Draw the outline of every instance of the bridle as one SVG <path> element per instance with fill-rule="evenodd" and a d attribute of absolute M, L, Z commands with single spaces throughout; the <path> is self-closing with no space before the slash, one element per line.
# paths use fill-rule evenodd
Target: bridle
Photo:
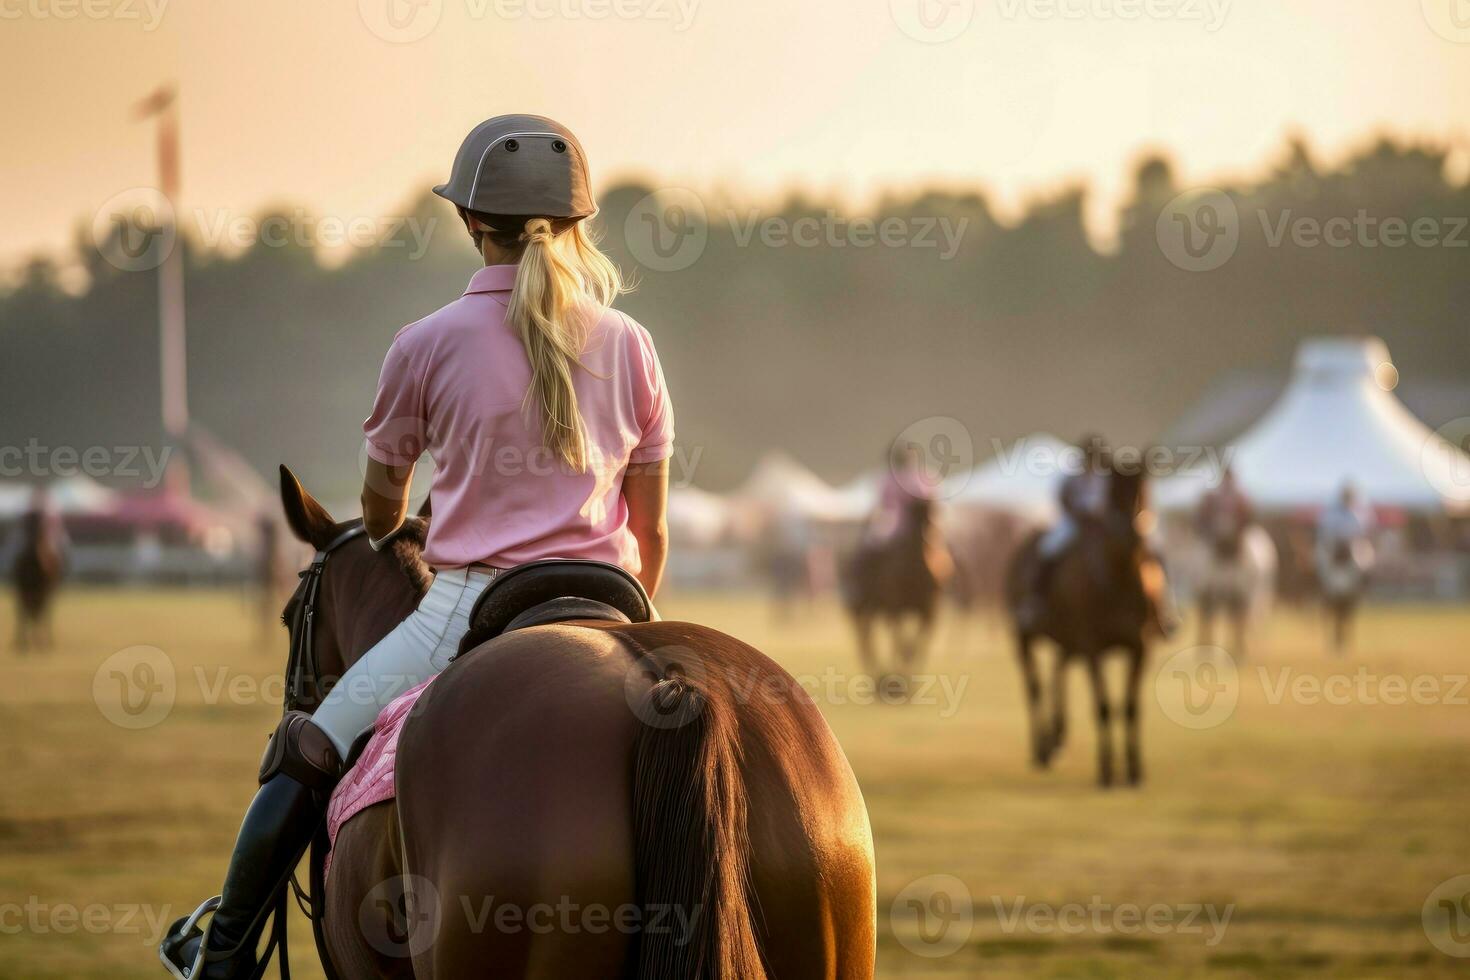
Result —
<path fill-rule="evenodd" d="M 299 573 L 300 582 L 290 601 L 289 650 L 286 670 L 283 713 L 291 713 L 307 700 L 315 707 L 322 699 L 320 668 L 316 661 L 315 636 L 315 617 L 324 569 L 331 554 L 353 540 L 366 534 L 363 522 L 357 519 L 316 551 L 310 565 Z M 309 894 L 298 882 L 294 868 L 270 903 L 261 913 L 273 921 L 268 941 L 248 979 L 261 980 L 268 968 L 272 955 L 276 956 L 282 980 L 291 980 L 287 932 L 287 910 L 293 893 L 302 912 L 311 923 L 323 969 L 329 980 L 337 980 L 338 976 L 324 941 L 322 906 L 325 889 L 321 874 L 326 846 L 326 815 L 324 811 L 312 840 L 312 888 Z M 194 929 L 198 920 L 219 907 L 222 898 L 216 897 L 202 904 L 187 921 L 183 930 L 185 934 Z M 204 962 L 205 948 L 201 945 L 195 967 Z M 166 957 L 164 961 L 175 976 L 180 975 Z M 309 683 L 312 691 L 310 698 L 305 694 Z M 239 950 L 238 946 L 227 954 L 233 956 Z"/>
<path fill-rule="evenodd" d="M 299 573 L 300 582 L 290 601 L 292 610 L 289 626 L 289 650 L 286 670 L 283 713 L 298 710 L 307 697 L 306 692 L 309 683 L 312 693 L 309 699 L 314 707 L 322 698 L 320 669 L 316 659 L 315 636 L 315 617 L 324 569 L 330 554 L 366 533 L 363 521 L 356 520 L 316 552 L 309 566 Z M 310 894 L 301 886 L 293 872 L 275 900 L 272 934 L 253 976 L 262 977 L 274 951 L 283 980 L 289 980 L 290 974 L 286 918 L 289 896 L 293 894 L 301 910 L 312 925 L 319 957 L 325 974 L 334 980 L 338 975 L 330 959 L 322 931 L 322 903 L 325 889 L 320 874 L 322 864 L 316 852 L 324 840 L 325 814 L 312 845 Z"/>
<path fill-rule="evenodd" d="M 319 702 L 323 693 L 319 688 L 321 677 L 315 654 L 315 614 L 324 568 L 330 555 L 345 544 L 366 534 L 362 520 L 354 522 L 316 552 L 310 565 L 299 573 L 301 581 L 291 599 L 293 611 L 289 628 L 290 643 L 285 677 L 284 712 L 296 711 L 306 698 L 307 684 L 311 685 L 313 704 Z"/>

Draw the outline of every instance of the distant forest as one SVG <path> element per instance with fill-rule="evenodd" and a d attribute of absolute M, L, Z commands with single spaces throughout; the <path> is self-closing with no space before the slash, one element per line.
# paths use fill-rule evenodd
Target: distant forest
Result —
<path fill-rule="evenodd" d="M 632 184 L 602 190 L 604 248 L 640 285 L 620 305 L 653 331 L 674 396 L 680 443 L 701 453 L 697 483 L 720 490 L 740 480 L 763 450 L 783 448 L 835 481 L 868 469 L 903 428 L 928 416 L 954 416 L 968 426 L 983 457 L 992 443 L 1042 428 L 1069 437 L 1094 428 L 1120 440 L 1145 441 L 1165 430 L 1222 371 L 1286 369 L 1299 339 L 1324 333 L 1373 333 L 1385 338 L 1403 375 L 1470 383 L 1470 186 L 1449 176 L 1445 148 L 1382 142 L 1327 170 L 1298 141 L 1285 146 L 1275 166 L 1246 183 L 1222 184 L 1238 212 L 1239 243 L 1231 259 L 1212 271 L 1186 271 L 1170 261 L 1155 235 L 1160 213 L 1183 191 L 1165 158 L 1150 158 L 1137 167 L 1115 249 L 1100 253 L 1085 234 L 1081 185 L 1033 202 L 1017 223 L 998 222 L 982 190 L 887 198 L 862 218 L 898 218 L 911 237 L 936 220 L 965 229 L 950 259 L 940 231 L 934 248 L 859 243 L 851 227 L 832 243 L 783 244 L 750 228 L 750 219 L 790 227 L 803 216 L 830 227 L 828 202 L 795 196 L 776 208 L 709 202 L 707 246 L 696 262 L 676 272 L 642 268 L 624 233 L 629 213 L 651 190 Z M 415 260 L 406 247 L 366 248 L 329 267 L 310 245 L 260 243 L 229 256 L 186 237 L 189 395 L 194 416 L 269 478 L 281 460 L 331 495 L 354 494 L 360 434 L 384 351 L 396 330 L 459 295 L 477 260 L 457 218 L 444 203 L 426 193 L 407 210 L 421 222 L 436 221 L 426 252 Z M 76 246 L 90 283 L 80 295 L 60 289 L 58 259 L 37 258 L 1 294 L 0 445 L 160 445 L 156 274 L 119 271 L 102 259 L 85 231 Z M 1293 240 L 1302 219 L 1374 222 L 1378 230 L 1345 246 Z M 1435 228 L 1435 243 L 1386 244 L 1387 219 Z"/>

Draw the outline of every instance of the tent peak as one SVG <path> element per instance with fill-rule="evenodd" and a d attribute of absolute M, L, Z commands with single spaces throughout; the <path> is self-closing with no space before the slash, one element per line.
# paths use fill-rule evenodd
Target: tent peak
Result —
<path fill-rule="evenodd" d="M 1337 380 L 1377 377 L 1383 365 L 1392 365 L 1388 348 L 1381 339 L 1373 336 L 1357 337 L 1318 337 L 1304 340 L 1298 349 L 1294 365 L 1296 373 L 1326 380 Z"/>

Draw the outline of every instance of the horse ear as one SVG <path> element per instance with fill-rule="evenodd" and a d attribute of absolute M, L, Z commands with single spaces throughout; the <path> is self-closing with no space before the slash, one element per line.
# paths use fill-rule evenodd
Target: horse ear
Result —
<path fill-rule="evenodd" d="M 329 542 L 337 523 L 321 504 L 307 492 L 292 471 L 282 463 L 280 467 L 280 486 L 283 509 L 288 523 L 297 538 L 319 549 Z"/>

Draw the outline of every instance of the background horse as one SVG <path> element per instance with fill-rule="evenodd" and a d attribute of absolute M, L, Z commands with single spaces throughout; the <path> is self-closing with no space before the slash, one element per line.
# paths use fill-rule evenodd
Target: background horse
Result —
<path fill-rule="evenodd" d="M 51 618 L 51 604 L 62 577 L 64 563 L 63 546 L 54 518 L 43 509 L 38 507 L 29 511 L 22 517 L 19 528 L 20 546 L 12 567 L 12 575 L 17 598 L 16 645 L 21 652 L 28 650 L 33 641 L 42 648 L 50 648 L 54 642 Z"/>
<path fill-rule="evenodd" d="M 714 630 L 682 622 L 646 624 L 562 624 L 524 629 L 491 640 L 453 662 L 418 700 L 397 746 L 397 800 L 370 806 L 347 822 L 338 835 L 326 888 L 323 931 L 336 974 L 344 977 L 451 978 L 486 974 L 532 978 L 748 979 L 768 977 L 872 978 L 876 937 L 874 855 L 866 810 L 851 768 L 814 703 L 787 673 L 756 650 Z M 388 549 L 375 554 L 361 536 L 335 551 L 322 574 L 315 628 L 316 676 L 338 675 L 407 615 L 427 587 L 430 573 L 420 557 L 425 524 L 413 520 Z M 318 549 L 343 530 L 283 467 L 283 501 L 292 531 Z"/>
<path fill-rule="evenodd" d="M 1374 561 L 1373 549 L 1367 541 L 1351 541 L 1343 540 L 1322 548 L 1318 558 L 1318 585 L 1327 616 L 1331 649 L 1336 653 L 1342 653 L 1349 644 L 1352 620 L 1367 585 Z"/>
<path fill-rule="evenodd" d="M 1064 742 L 1066 730 L 1066 667 L 1075 660 L 1085 665 L 1091 682 L 1098 733 L 1099 782 L 1105 787 L 1115 782 L 1112 724 L 1114 713 L 1104 681 L 1104 654 L 1118 649 L 1128 662 L 1123 711 L 1127 781 L 1133 785 L 1143 779 L 1139 734 L 1139 693 L 1146 652 L 1146 635 L 1152 627 L 1151 602 L 1162 585 L 1155 560 L 1150 558 L 1137 525 L 1145 501 L 1143 475 L 1114 473 L 1110 476 L 1108 509 L 1102 519 L 1082 521 L 1072 546 L 1059 557 L 1047 581 L 1044 615 L 1034 629 L 1017 626 L 1017 646 L 1029 716 L 1033 762 L 1044 769 Z M 1029 577 L 1025 563 L 1038 561 L 1039 532 L 1026 541 L 1012 562 L 1008 594 L 1012 611 L 1020 608 Z M 1043 636 L 1052 640 L 1058 649 L 1049 685 L 1043 681 L 1037 664 L 1036 641 Z"/>
<path fill-rule="evenodd" d="M 937 533 L 933 522 L 934 502 L 921 497 L 913 497 L 906 503 L 904 518 L 888 540 L 862 546 L 847 561 L 843 576 L 844 599 L 857 631 L 859 652 L 864 669 L 876 676 L 881 672 L 873 633 L 875 621 L 887 622 L 892 636 L 894 657 L 898 670 L 911 673 L 923 659 L 931 638 L 939 599 L 951 573 L 946 561 L 938 558 Z"/>
<path fill-rule="evenodd" d="M 1205 543 L 1208 551 L 1204 561 L 1198 590 L 1199 616 L 1198 644 L 1205 647 L 1213 644 L 1215 612 L 1223 606 L 1231 621 L 1234 645 L 1230 651 L 1237 659 L 1245 656 L 1251 624 L 1260 622 L 1269 613 L 1274 595 L 1278 561 L 1277 550 L 1269 534 L 1259 524 L 1249 523 L 1223 539 Z"/>

